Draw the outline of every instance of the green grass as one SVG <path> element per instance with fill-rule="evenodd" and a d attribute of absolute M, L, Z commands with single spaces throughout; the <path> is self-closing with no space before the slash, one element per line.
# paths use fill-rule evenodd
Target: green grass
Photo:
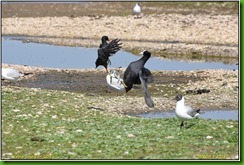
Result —
<path fill-rule="evenodd" d="M 226 159 L 238 155 L 238 121 L 219 121 L 198 119 L 189 121 L 190 128 L 179 128 L 180 123 L 176 118 L 164 119 L 145 119 L 133 117 L 129 117 L 87 108 L 90 100 L 95 99 L 81 94 L 58 91 L 53 91 L 23 88 L 13 87 L 2 87 L 2 159 L 12 158 L 21 159 L 122 159 L 203 159 L 209 158 Z M 99 102 L 99 97 L 95 98 Z"/>

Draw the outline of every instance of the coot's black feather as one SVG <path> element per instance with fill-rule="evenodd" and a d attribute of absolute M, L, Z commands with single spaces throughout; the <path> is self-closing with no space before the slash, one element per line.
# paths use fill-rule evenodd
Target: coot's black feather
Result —
<path fill-rule="evenodd" d="M 100 44 L 98 51 L 98 57 L 95 63 L 97 68 L 100 65 L 104 66 L 107 71 L 107 67 L 109 63 L 111 64 L 109 57 L 114 54 L 122 48 L 121 45 L 123 44 L 118 42 L 120 42 L 120 39 L 115 39 L 113 40 L 109 43 L 106 42 L 110 40 L 108 38 L 107 36 L 103 36 L 102 39 L 102 44 Z"/>

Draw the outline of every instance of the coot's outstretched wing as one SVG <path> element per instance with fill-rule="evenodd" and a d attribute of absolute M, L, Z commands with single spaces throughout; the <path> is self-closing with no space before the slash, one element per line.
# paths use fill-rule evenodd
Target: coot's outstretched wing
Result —
<path fill-rule="evenodd" d="M 102 65 L 107 69 L 108 62 L 109 63 L 111 63 L 109 59 L 110 56 L 114 54 L 122 48 L 121 45 L 123 44 L 118 42 L 121 40 L 117 39 L 112 40 L 110 43 L 104 45 L 100 48 L 98 50 L 98 57 L 96 61 L 96 67 L 99 67 L 97 66 Z"/>
<path fill-rule="evenodd" d="M 147 88 L 147 82 L 150 81 L 148 80 L 153 81 L 153 77 L 150 71 L 148 69 L 144 68 L 143 69 L 139 71 L 139 77 L 141 81 L 142 88 L 145 101 L 147 105 L 151 108 L 155 107 L 154 106 L 154 104 L 149 92 Z M 148 73 L 150 72 L 150 74 Z"/>
<path fill-rule="evenodd" d="M 118 42 L 120 42 L 120 39 L 115 39 L 113 40 L 109 43 L 103 47 L 98 49 L 98 56 L 104 56 L 106 55 L 108 57 L 114 54 L 122 48 L 121 45 L 123 44 Z"/>

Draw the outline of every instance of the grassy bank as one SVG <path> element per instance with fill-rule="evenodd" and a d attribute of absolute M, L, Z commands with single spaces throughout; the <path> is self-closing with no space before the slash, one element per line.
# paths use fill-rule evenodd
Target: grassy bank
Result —
<path fill-rule="evenodd" d="M 6 159 L 10 158 L 15 159 L 226 159 L 228 158 L 233 159 L 238 153 L 238 121 L 220 121 L 196 119 L 188 122 L 190 128 L 179 129 L 180 122 L 175 118 L 165 119 L 145 119 L 125 116 L 113 113 L 107 113 L 97 107 L 90 107 L 90 101 L 93 96 L 88 96 L 78 93 L 51 90 L 47 90 L 2 86 L 2 158 Z"/>

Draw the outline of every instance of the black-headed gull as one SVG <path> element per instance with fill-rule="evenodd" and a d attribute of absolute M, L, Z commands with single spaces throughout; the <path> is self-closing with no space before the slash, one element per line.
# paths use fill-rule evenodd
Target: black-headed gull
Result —
<path fill-rule="evenodd" d="M 182 127 L 184 125 L 184 121 L 187 120 L 195 118 L 199 116 L 200 114 L 200 109 L 194 110 L 190 107 L 185 105 L 185 100 L 183 96 L 181 95 L 177 95 L 175 98 L 177 101 L 175 109 L 176 116 L 182 121 L 180 125 Z"/>

